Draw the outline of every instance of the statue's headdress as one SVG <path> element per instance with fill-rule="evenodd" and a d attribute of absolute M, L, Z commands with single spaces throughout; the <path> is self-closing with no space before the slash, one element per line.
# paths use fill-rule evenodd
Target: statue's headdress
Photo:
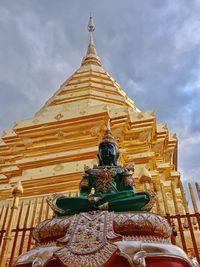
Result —
<path fill-rule="evenodd" d="M 113 135 L 112 134 L 110 124 L 110 118 L 107 123 L 107 128 L 105 132 L 101 142 L 100 142 L 99 146 L 103 143 L 113 143 L 118 151 L 118 145 Z"/>
<path fill-rule="evenodd" d="M 113 135 L 112 134 L 110 126 L 110 120 L 108 120 L 107 127 L 107 128 L 101 141 L 99 144 L 99 152 L 100 150 L 102 145 L 107 144 L 112 144 L 115 148 L 115 154 L 113 160 L 113 164 L 111 164 L 117 166 L 117 162 L 119 158 L 119 148 L 117 143 Z M 99 162 L 100 166 L 102 166 L 102 160 L 100 156 L 100 154 L 98 154 Z"/>

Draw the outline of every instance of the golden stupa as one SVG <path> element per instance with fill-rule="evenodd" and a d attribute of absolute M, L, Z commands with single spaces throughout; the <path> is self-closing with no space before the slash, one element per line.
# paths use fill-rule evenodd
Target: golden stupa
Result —
<path fill-rule="evenodd" d="M 82 61 L 81 66 L 68 78 L 38 112 L 32 118 L 16 122 L 11 129 L 5 130 L 0 140 L 0 239 L 1 267 L 11 266 L 17 256 L 31 248 L 34 244 L 32 237 L 32 232 L 35 225 L 44 219 L 53 216 L 46 202 L 46 198 L 53 193 L 63 192 L 72 196 L 78 194 L 79 185 L 85 166 L 91 167 L 96 164 L 96 157 L 99 143 L 105 130 L 109 118 L 113 134 L 118 142 L 121 153 L 120 163 L 125 166 L 135 164 L 134 176 L 137 190 L 150 189 L 157 193 L 156 204 L 152 211 L 166 217 L 173 229 L 172 242 L 182 247 L 191 256 L 195 256 L 199 261 L 200 249 L 200 216 L 198 206 L 200 195 L 199 183 L 188 184 L 190 199 L 186 199 L 186 195 L 180 179 L 180 174 L 177 169 L 177 159 L 178 141 L 175 133 L 170 133 L 166 124 L 156 123 L 156 114 L 152 111 L 140 111 L 119 85 L 104 69 L 98 56 L 93 38 L 94 24 L 91 16 L 88 27 L 90 37 L 86 54 Z M 187 206 L 191 201 L 191 207 Z"/>

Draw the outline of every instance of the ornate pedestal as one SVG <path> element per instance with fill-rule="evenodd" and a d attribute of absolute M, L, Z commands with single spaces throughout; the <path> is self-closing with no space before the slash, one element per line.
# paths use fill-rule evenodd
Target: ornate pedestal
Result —
<path fill-rule="evenodd" d="M 77 215 L 54 218 L 50 220 L 46 220 L 39 224 L 34 231 L 33 236 L 38 246 L 18 258 L 14 266 L 19 267 L 31 266 L 38 267 L 95 267 L 102 266 L 106 267 L 111 266 L 120 267 L 137 266 L 143 267 L 147 266 L 151 267 L 165 266 L 169 267 L 194 266 L 198 266 L 198 264 L 188 258 L 183 250 L 171 244 L 169 239 L 171 234 L 171 229 L 166 219 L 158 215 L 150 213 L 133 213 L 129 212 L 117 213 L 104 211 L 96 212 L 82 213 Z"/>

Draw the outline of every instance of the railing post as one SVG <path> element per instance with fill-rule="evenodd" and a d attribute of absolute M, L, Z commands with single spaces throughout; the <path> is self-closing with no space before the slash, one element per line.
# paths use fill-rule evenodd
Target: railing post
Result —
<path fill-rule="evenodd" d="M 21 184 L 21 182 L 18 182 L 16 186 L 12 189 L 13 201 L 11 209 L 11 211 L 7 227 L 5 235 L 3 239 L 2 251 L 0 259 L 0 267 L 6 267 L 6 263 L 8 258 L 8 254 L 10 249 L 10 247 L 12 244 L 12 230 L 13 226 L 16 216 L 17 211 L 19 206 L 19 199 L 23 192 L 23 188 Z"/>

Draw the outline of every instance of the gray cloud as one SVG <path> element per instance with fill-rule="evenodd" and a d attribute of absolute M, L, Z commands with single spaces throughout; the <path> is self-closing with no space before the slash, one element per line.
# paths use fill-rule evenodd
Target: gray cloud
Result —
<path fill-rule="evenodd" d="M 33 113 L 32 107 L 32 103 L 34 105 L 24 94 L 17 90 L 17 87 L 14 87 L 12 84 L 3 82 L 0 81 L 0 105 L 1 109 L 0 114 L 0 118 L 1 126 L 0 124 L 1 130 L 2 130 L 6 129 L 12 125 L 13 121 L 11 123 L 10 119 L 19 120 L 23 118 L 26 118 L 26 114 L 30 114 Z"/>
<path fill-rule="evenodd" d="M 8 0 L 0 0 L 0 30 L 1 34 L 0 49 L 0 90 L 1 130 L 11 126 L 12 122 L 33 115 L 56 90 L 63 81 L 78 68 L 86 49 L 88 36 L 86 28 L 89 11 L 93 13 L 96 24 L 95 38 L 99 55 L 105 68 L 122 86 L 128 94 L 142 110 L 156 110 L 157 120 L 168 124 L 170 131 L 177 132 L 180 141 L 179 148 L 179 163 L 184 179 L 193 178 L 197 179 L 197 175 L 200 171 L 199 165 L 200 129 L 200 81 L 199 76 L 200 56 L 200 21 L 199 17 L 200 5 L 199 0 L 150 0 L 146 1 L 134 0 L 119 1 L 113 0 L 107 1 L 87 0 L 83 1 L 79 0 L 73 1 L 60 0 L 56 2 L 52 0 L 20 0 L 16 1 Z"/>

